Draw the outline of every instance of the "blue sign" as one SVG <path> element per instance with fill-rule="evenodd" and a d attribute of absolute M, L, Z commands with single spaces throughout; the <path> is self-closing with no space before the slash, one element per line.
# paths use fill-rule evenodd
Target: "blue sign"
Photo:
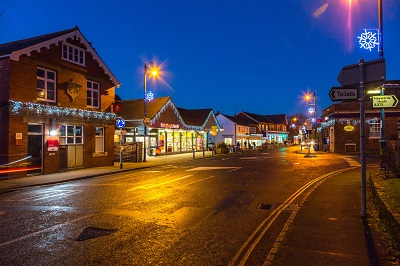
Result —
<path fill-rule="evenodd" d="M 116 122 L 116 126 L 120 129 L 123 129 L 125 126 L 125 120 L 121 118 L 118 118 Z"/>

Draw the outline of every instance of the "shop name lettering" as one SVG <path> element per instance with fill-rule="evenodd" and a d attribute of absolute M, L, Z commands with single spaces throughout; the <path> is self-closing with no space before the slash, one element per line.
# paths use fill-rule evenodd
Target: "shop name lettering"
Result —
<path fill-rule="evenodd" d="M 160 127 L 164 128 L 168 128 L 173 129 L 171 128 L 175 129 L 179 129 L 179 124 L 172 124 L 164 123 L 160 123 Z"/>
<path fill-rule="evenodd" d="M 342 97 L 351 96 L 355 97 L 356 95 L 357 94 L 353 91 L 335 91 L 337 97 Z"/>

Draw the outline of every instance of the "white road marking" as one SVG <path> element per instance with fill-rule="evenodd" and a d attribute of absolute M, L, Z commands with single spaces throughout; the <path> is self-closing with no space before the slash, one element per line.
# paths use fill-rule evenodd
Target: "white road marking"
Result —
<path fill-rule="evenodd" d="M 175 179 L 160 183 L 156 184 L 151 184 L 147 185 L 137 186 L 128 190 L 128 192 L 131 191 L 139 189 L 148 189 L 160 186 L 171 183 L 176 182 L 180 180 L 185 179 L 191 177 L 192 177 L 192 175 L 188 175 L 186 176 L 180 177 Z"/>
<path fill-rule="evenodd" d="M 197 168 L 193 168 L 185 171 L 204 171 L 217 170 L 234 169 L 236 170 L 242 168 L 240 167 L 195 167 Z"/>
<path fill-rule="evenodd" d="M 58 224 L 42 230 L 14 239 L 3 243 L 0 243 L 0 247 L 8 245 L 18 241 L 24 240 L 31 237 L 53 230 L 58 228 L 72 223 L 87 218 L 94 216 L 94 214 L 90 215 L 89 215 L 78 218 L 64 223 Z"/>

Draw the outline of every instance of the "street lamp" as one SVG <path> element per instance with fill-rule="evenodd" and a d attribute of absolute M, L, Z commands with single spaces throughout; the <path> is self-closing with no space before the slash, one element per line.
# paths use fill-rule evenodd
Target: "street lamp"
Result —
<path fill-rule="evenodd" d="M 158 70 L 152 61 L 144 64 L 144 96 L 143 100 L 144 104 L 144 117 L 143 121 L 144 129 L 144 141 L 143 145 L 144 147 L 144 151 L 143 162 L 146 162 L 146 145 L 147 127 L 148 121 L 147 117 L 146 106 L 146 102 L 148 99 L 146 87 L 147 81 L 147 71 L 150 70 L 151 75 L 155 78 L 158 74 L 159 71 Z M 149 66 L 152 66 L 153 67 L 149 69 L 149 68 Z"/>
<path fill-rule="evenodd" d="M 304 97 L 310 107 L 309 110 L 309 112 L 314 114 L 314 119 L 313 123 L 315 132 L 314 134 L 314 138 L 317 139 L 317 109 L 316 92 L 314 91 L 313 90 L 312 95 L 309 91 Z M 311 103 L 308 102 L 312 101 L 311 102 Z M 318 141 L 317 142 L 318 144 Z"/>

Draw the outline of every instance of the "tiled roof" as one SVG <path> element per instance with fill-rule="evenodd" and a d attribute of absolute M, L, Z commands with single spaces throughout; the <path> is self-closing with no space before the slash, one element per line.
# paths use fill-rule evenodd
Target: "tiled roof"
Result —
<path fill-rule="evenodd" d="M 266 118 L 270 120 L 275 124 L 287 124 L 287 122 L 286 115 L 284 114 L 276 114 L 274 115 L 265 115 Z"/>
<path fill-rule="evenodd" d="M 69 29 L 39 36 L 21 40 L 11 42 L 3 44 L 0 44 L 0 56 L 9 56 L 11 60 L 19 61 L 20 56 L 25 55 L 29 56 L 31 52 L 35 51 L 39 52 L 43 48 L 50 48 L 50 45 L 57 45 L 61 42 L 65 42 L 69 38 L 74 38 L 79 39 L 82 44 L 86 47 L 86 51 L 92 55 L 94 59 L 103 70 L 106 75 L 108 75 L 113 84 L 118 87 L 120 83 L 108 68 L 91 45 L 82 34 L 77 25 L 76 27 Z"/>
<path fill-rule="evenodd" d="M 203 126 L 204 123 L 207 119 L 212 111 L 212 109 L 211 108 L 207 109 L 191 109 L 177 108 L 182 117 L 184 121 L 187 125 L 196 126 Z"/>
<path fill-rule="evenodd" d="M 11 42 L 3 44 L 0 44 L 0 56 L 3 55 L 7 55 L 12 53 L 12 52 L 27 48 L 28 47 L 36 45 L 47 41 L 78 30 L 80 30 L 79 29 L 76 25 L 76 27 L 70 29 L 57 32 L 39 36 L 21 40 Z"/>
<path fill-rule="evenodd" d="M 123 100 L 122 103 L 122 113 L 120 114 L 123 118 L 127 120 L 142 119 L 144 118 L 144 103 L 143 99 L 135 99 L 133 100 Z M 152 119 L 167 102 L 167 101 L 171 99 L 170 97 L 158 97 L 160 98 L 155 98 L 151 101 L 147 101 L 146 104 L 146 113 L 148 118 Z"/>
<path fill-rule="evenodd" d="M 151 101 L 146 102 L 146 108 L 147 118 L 154 122 L 159 119 L 160 114 L 164 112 L 165 108 L 173 108 L 175 115 L 179 120 L 186 129 L 204 130 L 204 127 L 207 121 L 209 121 L 210 117 L 213 113 L 211 108 L 205 109 L 191 109 L 177 108 L 170 97 L 165 97 L 155 98 Z M 133 126 L 141 125 L 144 117 L 144 104 L 143 99 L 137 99 L 133 100 L 122 100 L 122 112 L 118 113 L 118 115 L 127 120 L 127 126 Z M 216 119 L 215 118 L 215 122 L 218 123 Z M 128 121 L 130 120 L 136 120 L 134 121 Z M 162 121 L 165 122 L 169 121 Z"/>
<path fill-rule="evenodd" d="M 246 116 L 250 118 L 259 123 L 260 122 L 278 124 L 286 124 L 286 115 L 284 114 L 265 115 L 260 115 L 246 112 L 241 112 L 236 116 Z"/>
<path fill-rule="evenodd" d="M 247 126 L 254 125 L 257 123 L 251 119 L 247 117 L 243 116 L 231 116 L 223 114 L 221 115 L 223 115 L 230 120 L 238 125 Z"/>
<path fill-rule="evenodd" d="M 268 123 L 274 123 L 265 116 L 251 113 L 247 112 L 241 112 L 236 116 L 246 116 L 253 120 L 257 123 L 261 122 Z"/>

